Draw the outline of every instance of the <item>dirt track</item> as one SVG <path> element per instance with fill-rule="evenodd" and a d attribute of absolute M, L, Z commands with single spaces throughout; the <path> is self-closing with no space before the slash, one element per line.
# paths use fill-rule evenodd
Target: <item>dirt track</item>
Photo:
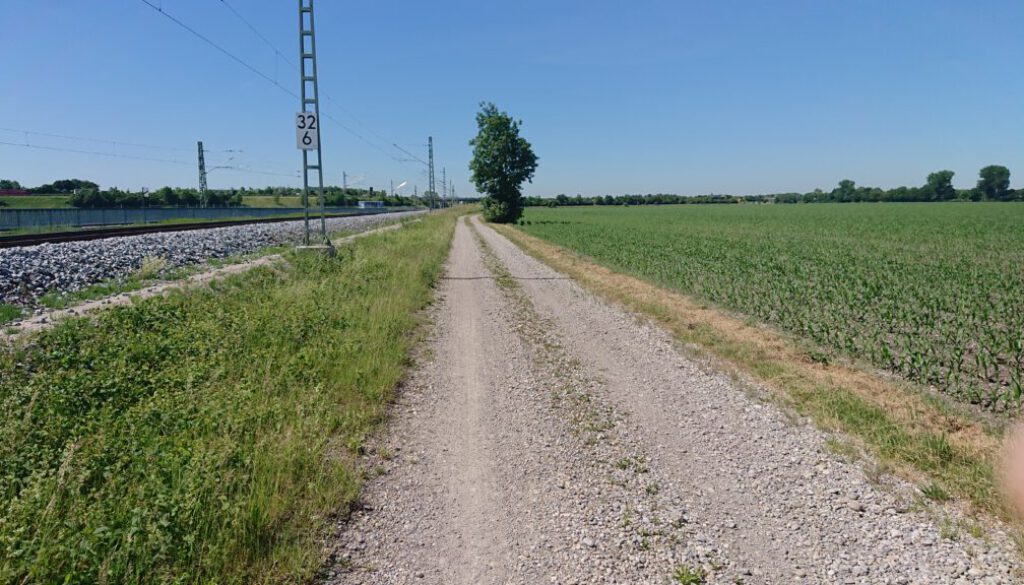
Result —
<path fill-rule="evenodd" d="M 705 574 L 707 583 L 1015 583 L 1018 559 L 1005 535 L 997 532 L 975 539 L 959 513 L 921 502 L 909 485 L 864 472 L 869 463 L 845 461 L 825 448 L 825 435 L 760 399 L 753 392 L 689 359 L 662 331 L 594 298 L 571 281 L 531 258 L 485 225 L 460 222 L 433 316 L 435 325 L 409 382 L 400 394 L 387 431 L 375 441 L 365 463 L 374 476 L 364 492 L 364 507 L 342 525 L 323 579 L 333 583 L 671 583 L 674 576 Z"/>

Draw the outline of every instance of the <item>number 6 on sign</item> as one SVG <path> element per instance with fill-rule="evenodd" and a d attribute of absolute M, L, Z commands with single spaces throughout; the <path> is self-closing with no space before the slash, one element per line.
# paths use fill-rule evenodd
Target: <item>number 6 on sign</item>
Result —
<path fill-rule="evenodd" d="M 300 112 L 296 114 L 296 124 L 297 148 L 303 150 L 314 150 L 319 148 L 319 127 L 317 115 L 311 112 Z"/>

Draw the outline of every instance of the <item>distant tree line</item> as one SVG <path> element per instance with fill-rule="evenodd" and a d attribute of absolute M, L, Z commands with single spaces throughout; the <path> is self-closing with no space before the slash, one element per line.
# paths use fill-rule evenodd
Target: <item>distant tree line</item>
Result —
<path fill-rule="evenodd" d="M 75 191 L 70 200 L 71 205 L 80 208 L 130 208 L 153 207 L 196 207 L 203 204 L 201 196 L 197 189 L 189 189 L 165 187 L 149 193 L 139 191 L 135 192 L 122 190 L 114 187 L 106 190 L 86 188 Z M 239 206 L 243 203 L 237 190 L 207 190 L 206 205 L 218 207 Z"/>
<path fill-rule="evenodd" d="M 553 198 L 546 198 L 531 196 L 523 198 L 524 204 L 528 206 L 545 206 L 550 207 L 588 205 L 612 206 L 617 205 L 658 205 L 681 204 L 733 204 L 748 201 L 766 201 L 766 196 L 703 195 L 699 196 L 688 196 L 672 194 L 631 194 L 614 196 L 610 195 L 587 197 L 580 195 L 570 197 L 564 194 L 560 194 Z"/>
<path fill-rule="evenodd" d="M 148 194 L 148 199 L 143 192 L 127 192 L 114 188 L 104 191 L 89 189 L 78 190 L 71 198 L 71 204 L 76 207 L 90 208 L 111 207 L 194 207 L 203 205 L 201 195 L 197 189 L 163 187 Z M 325 186 L 324 197 L 326 206 L 354 206 L 365 200 L 382 201 L 388 206 L 418 205 L 417 201 L 412 197 L 386 196 L 385 191 L 378 191 L 330 186 Z M 206 206 L 223 207 L 241 206 L 244 201 L 243 197 L 258 194 L 255 190 L 242 188 L 221 190 L 208 189 L 206 193 Z M 302 195 L 302 189 L 286 188 L 267 188 L 277 204 L 281 197 L 293 197 Z M 310 195 L 311 204 L 316 204 L 316 190 L 311 190 Z"/>
<path fill-rule="evenodd" d="M 958 190 L 953 187 L 952 181 L 955 172 L 948 170 L 937 171 L 928 175 L 925 184 L 919 187 L 899 187 L 887 190 L 874 187 L 857 186 L 853 180 L 842 180 L 836 188 L 829 192 L 825 192 L 820 189 L 810 193 L 786 193 L 763 196 L 777 203 L 852 202 L 920 202 L 961 200 L 966 201 L 1011 201 L 1024 200 L 1024 189 L 1010 189 L 1010 171 L 1006 166 L 990 165 L 979 170 L 979 178 L 974 188 Z"/>
<path fill-rule="evenodd" d="M 72 194 L 78 189 L 88 188 L 97 189 L 100 187 L 95 183 L 90 181 L 76 179 L 67 179 L 55 181 L 53 183 L 45 184 L 33 188 L 23 187 L 17 180 L 0 179 L 0 190 L 23 190 L 30 194 L 36 195 L 47 194 Z"/>
<path fill-rule="evenodd" d="M 365 188 L 344 188 L 332 185 L 324 185 L 325 204 L 329 206 L 355 206 L 360 201 L 383 201 L 386 206 L 410 206 L 423 205 L 428 192 L 424 192 L 422 197 L 416 197 L 397 195 L 393 197 L 389 195 L 385 189 Z M 262 188 L 243 188 L 239 191 L 245 196 L 256 195 L 271 196 L 277 199 L 284 197 L 294 197 L 302 195 L 302 189 L 293 187 L 275 187 L 269 186 Z M 315 189 L 311 189 L 310 194 L 311 200 L 316 198 Z"/>
<path fill-rule="evenodd" d="M 895 202 L 964 201 L 1015 201 L 1024 200 L 1024 189 L 1010 189 L 1010 169 L 999 165 L 989 165 L 980 170 L 976 187 L 969 189 L 955 189 L 951 183 L 955 172 L 948 170 L 937 171 L 928 175 L 924 185 L 917 187 L 899 187 L 887 190 L 875 187 L 857 186 L 853 180 L 841 180 L 838 186 L 830 191 L 817 190 L 807 193 L 785 193 L 754 195 L 726 195 L 716 194 L 696 196 L 687 196 L 671 194 L 636 194 L 584 197 L 580 195 L 573 197 L 561 194 L 553 198 L 525 197 L 523 202 L 529 206 L 619 205 L 700 204 L 775 203 L 866 202 Z"/>
<path fill-rule="evenodd" d="M 177 188 L 166 186 L 151 192 L 122 190 L 115 187 L 103 189 L 95 182 L 78 179 L 66 179 L 32 188 L 25 188 L 16 180 L 0 179 L 0 190 L 23 191 L 29 194 L 46 194 L 69 195 L 71 206 L 82 208 L 196 207 L 203 205 L 202 196 L 196 188 Z M 325 205 L 330 206 L 356 206 L 360 200 L 382 201 L 389 206 L 407 206 L 424 205 L 424 200 L 418 197 L 388 196 L 385 190 L 334 187 L 325 185 Z M 278 204 L 282 197 L 302 196 L 302 188 L 269 186 L 264 188 L 208 189 L 206 193 L 206 205 L 219 207 L 242 206 L 244 196 L 255 195 L 272 196 Z M 315 202 L 316 197 L 315 190 L 311 190 L 311 202 Z"/>

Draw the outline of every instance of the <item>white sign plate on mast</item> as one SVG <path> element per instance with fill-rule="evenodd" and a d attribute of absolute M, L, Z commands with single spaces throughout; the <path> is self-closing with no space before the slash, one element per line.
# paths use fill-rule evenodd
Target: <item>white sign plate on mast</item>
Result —
<path fill-rule="evenodd" d="M 301 150 L 315 150 L 319 148 L 319 122 L 316 114 L 311 112 L 300 112 L 296 114 L 296 126 L 297 148 Z"/>

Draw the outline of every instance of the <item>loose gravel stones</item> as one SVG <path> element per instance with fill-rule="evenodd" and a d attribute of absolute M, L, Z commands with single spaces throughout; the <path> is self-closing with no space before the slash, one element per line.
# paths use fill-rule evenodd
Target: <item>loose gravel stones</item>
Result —
<path fill-rule="evenodd" d="M 622 416 L 590 397 L 594 386 L 522 301 L 497 287 L 465 224 L 459 226 L 435 318 L 437 327 L 414 374 L 392 412 L 393 430 L 372 446 L 364 466 L 374 479 L 365 491 L 361 506 L 329 546 L 331 561 L 322 578 L 331 583 L 523 583 L 664 583 L 671 570 L 684 566 L 703 573 L 718 565 L 722 577 L 739 572 L 717 564 L 713 539 L 688 525 L 679 495 L 660 489 L 661 477 L 647 469 L 647 456 L 619 432 Z"/>
<path fill-rule="evenodd" d="M 466 225 L 460 223 L 434 315 L 436 326 L 392 412 L 390 428 L 370 444 L 363 462 L 369 479 L 361 504 L 326 545 L 330 559 L 320 578 L 327 583 L 604 584 L 691 583 L 1007 584 L 1019 582 L 1019 559 L 1008 536 L 993 522 L 979 534 L 959 511 L 922 500 L 910 484 L 866 471 L 870 462 L 845 460 L 827 449 L 825 434 L 682 354 L 666 333 L 594 297 L 532 258 L 485 226 L 478 227 L 486 247 L 479 245 Z"/>
<path fill-rule="evenodd" d="M 138 271 L 145 258 L 161 258 L 169 269 L 256 251 L 265 247 L 296 242 L 301 238 L 303 223 L 295 221 L 132 236 L 77 242 L 60 243 L 18 248 L 0 249 L 0 302 L 33 307 L 40 297 L 51 291 L 70 292 L 107 280 L 127 277 Z M 327 220 L 329 230 L 364 230 L 383 222 L 414 215 L 420 212 L 403 212 L 394 214 L 332 218 Z"/>
<path fill-rule="evenodd" d="M 1022 582 L 1020 557 L 1012 540 L 996 521 L 989 520 L 975 530 L 974 521 L 953 508 L 925 500 L 914 486 L 873 471 L 870 461 L 847 461 L 826 447 L 829 438 L 810 423 L 758 398 L 729 378 L 684 356 L 666 332 L 594 297 L 573 282 L 530 257 L 489 228 L 481 227 L 482 234 L 537 308 L 583 368 L 602 380 L 598 394 L 629 416 L 634 428 L 627 434 L 639 442 L 650 456 L 650 469 L 662 471 L 683 496 L 688 517 L 711 534 L 731 563 L 751 571 L 745 583 L 823 583 L 1006 584 Z"/>

